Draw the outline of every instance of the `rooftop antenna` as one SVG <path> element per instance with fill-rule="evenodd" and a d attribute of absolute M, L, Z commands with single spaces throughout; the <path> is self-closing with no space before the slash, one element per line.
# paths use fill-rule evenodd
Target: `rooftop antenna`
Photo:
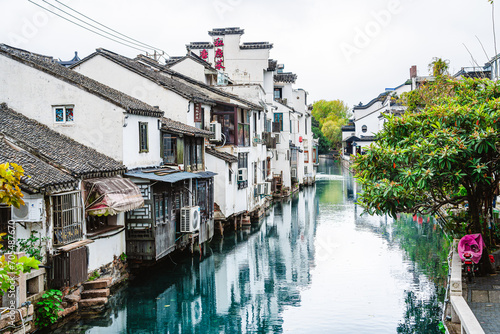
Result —
<path fill-rule="evenodd" d="M 492 0 L 490 0 L 490 2 L 492 6 L 492 18 L 493 32 L 494 42 L 495 56 L 497 56 L 498 52 L 497 53 L 496 36 L 495 27 L 494 10 L 494 1 Z"/>
<path fill-rule="evenodd" d="M 490 58 L 489 57 L 486 52 L 482 43 L 478 37 L 477 35 L 475 36 L 478 41 L 480 44 L 483 50 L 483 52 L 484 52 L 488 62 Z"/>

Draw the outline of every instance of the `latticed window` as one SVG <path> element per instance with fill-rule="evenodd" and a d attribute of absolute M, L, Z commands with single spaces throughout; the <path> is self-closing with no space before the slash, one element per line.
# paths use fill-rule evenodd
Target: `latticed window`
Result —
<path fill-rule="evenodd" d="M 140 150 L 139 151 L 140 153 L 147 152 L 149 151 L 148 144 L 148 123 L 146 122 L 139 122 L 139 146 Z"/>
<path fill-rule="evenodd" d="M 63 245 L 83 239 L 83 210 L 80 192 L 76 192 L 68 193 L 52 196 L 54 235 L 54 245 Z"/>
<path fill-rule="evenodd" d="M 173 135 L 169 134 L 164 134 L 163 137 L 163 160 L 165 164 L 176 164 L 177 162 L 177 137 Z"/>
<path fill-rule="evenodd" d="M 127 239 L 148 239 L 153 237 L 152 223 L 153 207 L 152 209 L 153 201 L 152 202 L 153 196 L 151 192 L 150 184 L 136 184 L 141 192 L 141 194 L 144 200 L 144 206 L 140 208 L 129 211 L 126 213 L 127 225 L 126 223 L 127 235 Z"/>

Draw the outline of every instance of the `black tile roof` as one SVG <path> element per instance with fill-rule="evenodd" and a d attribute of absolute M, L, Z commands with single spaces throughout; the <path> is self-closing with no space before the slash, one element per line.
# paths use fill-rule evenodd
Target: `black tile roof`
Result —
<path fill-rule="evenodd" d="M 59 59 L 57 62 L 62 65 L 68 67 L 76 63 L 81 60 L 79 57 L 77 52 L 75 50 L 75 54 L 74 56 L 71 60 L 65 61 L 63 61 Z"/>
<path fill-rule="evenodd" d="M 208 91 L 212 94 L 209 94 L 213 97 L 213 101 L 227 103 L 222 97 L 232 99 L 252 109 L 257 110 L 264 110 L 264 107 L 251 102 L 242 98 L 237 95 L 226 92 L 218 88 L 213 87 L 205 84 L 205 83 L 198 81 L 188 76 L 186 76 L 178 72 L 172 71 L 174 70 L 170 70 L 169 74 L 188 83 L 197 87 L 200 89 Z"/>
<path fill-rule="evenodd" d="M 373 105 L 374 103 L 379 102 L 383 102 L 386 98 L 390 91 L 387 91 L 380 94 L 365 105 L 362 105 L 361 101 L 360 104 L 356 106 L 353 107 L 353 111 L 355 109 L 366 109 Z"/>
<path fill-rule="evenodd" d="M 97 51 L 81 61 L 83 62 L 97 55 L 100 55 L 158 84 L 162 86 L 166 89 L 170 90 L 190 100 L 210 104 L 216 103 L 205 94 L 179 81 L 159 73 L 164 67 L 159 64 L 154 64 L 152 61 L 147 64 L 143 62 L 142 58 L 135 60 L 115 53 L 111 51 L 100 48 L 96 50 Z"/>
<path fill-rule="evenodd" d="M 142 115 L 157 117 L 163 116 L 163 112 L 141 101 L 119 91 L 111 88 L 59 64 L 51 57 L 36 54 L 25 50 L 14 48 L 4 44 L 0 44 L 0 54 L 49 74 L 55 77 L 78 87 L 118 106 L 124 109 L 127 113 Z"/>
<path fill-rule="evenodd" d="M 205 153 L 209 154 L 215 157 L 230 163 L 234 163 L 238 161 L 238 160 L 237 156 L 235 156 L 229 153 L 218 151 L 217 150 L 212 148 L 206 147 L 205 149 Z"/>
<path fill-rule="evenodd" d="M 245 30 L 238 27 L 229 27 L 227 28 L 215 28 L 208 32 L 209 35 L 212 36 L 219 36 L 233 34 L 243 34 Z"/>
<path fill-rule="evenodd" d="M 186 98 L 186 99 L 211 105 L 215 105 L 219 102 L 228 103 L 227 98 L 233 99 L 255 110 L 263 110 L 263 107 L 250 102 L 235 95 L 223 91 L 191 78 L 157 63 L 150 62 L 146 64 L 140 59 L 131 59 L 117 54 L 108 50 L 102 49 L 97 49 L 97 51 L 81 61 L 83 62 L 95 56 L 100 55 L 168 89 Z"/>
<path fill-rule="evenodd" d="M 289 72 L 284 72 L 286 73 L 278 73 L 274 75 L 274 82 L 278 82 L 293 83 L 297 80 L 297 75 L 293 73 Z"/>
<path fill-rule="evenodd" d="M 186 45 L 186 47 L 188 50 L 197 49 L 210 49 L 214 48 L 214 45 L 210 42 L 191 42 L 191 43 Z"/>
<path fill-rule="evenodd" d="M 273 48 L 273 44 L 268 42 L 251 42 L 249 43 L 242 43 L 244 44 L 240 45 L 240 49 L 271 49 Z"/>
<path fill-rule="evenodd" d="M 276 70 L 278 61 L 277 60 L 269 59 L 268 62 L 268 67 L 267 71 L 274 71 Z"/>
<path fill-rule="evenodd" d="M 361 137 L 357 140 L 362 142 L 367 141 L 376 141 L 377 139 L 377 137 L 375 136 L 359 136 Z"/>
<path fill-rule="evenodd" d="M 181 122 L 175 121 L 171 119 L 163 117 L 162 120 L 162 130 L 175 133 L 200 137 L 204 137 L 209 138 L 212 134 L 212 132 L 187 125 Z"/>
<path fill-rule="evenodd" d="M 184 56 L 172 56 L 167 60 L 165 61 L 166 65 L 171 65 L 169 64 L 177 63 L 179 60 L 184 59 Z M 140 55 L 137 57 L 136 58 L 137 61 L 139 57 L 140 56 L 144 57 L 143 55 Z"/>
<path fill-rule="evenodd" d="M 172 57 L 166 62 L 165 66 L 169 68 L 173 66 L 186 59 L 191 59 L 196 62 L 202 65 L 208 69 L 212 69 L 216 73 L 216 69 L 214 68 L 206 61 L 193 52 L 189 51 L 187 55 L 180 57 Z"/>
<path fill-rule="evenodd" d="M 21 188 L 26 191 L 34 193 L 46 190 L 50 191 L 57 190 L 66 191 L 78 188 L 78 180 L 26 151 L 17 147 L 4 138 L 0 138 L 0 163 L 15 163 L 21 166 L 24 170 L 24 175 L 21 180 Z"/>
<path fill-rule="evenodd" d="M 119 174 L 123 173 L 126 169 L 124 165 L 113 159 L 52 130 L 46 126 L 11 109 L 3 102 L 0 106 L 0 133 L 18 146 L 32 154 L 40 159 L 66 171 L 71 175 L 75 177 L 99 177 Z"/>
<path fill-rule="evenodd" d="M 346 126 L 342 126 L 341 129 L 343 131 L 355 131 L 355 126 L 353 125 L 344 125 Z"/>

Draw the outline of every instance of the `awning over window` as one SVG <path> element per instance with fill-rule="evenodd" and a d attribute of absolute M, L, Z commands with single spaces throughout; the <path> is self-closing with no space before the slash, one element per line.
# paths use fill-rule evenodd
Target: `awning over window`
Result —
<path fill-rule="evenodd" d="M 85 193 L 85 209 L 88 214 L 95 215 L 114 215 L 121 212 L 126 212 L 138 208 L 143 207 L 144 201 L 139 188 L 130 180 L 118 177 L 111 177 L 109 178 L 100 178 L 84 180 L 83 182 Z"/>
<path fill-rule="evenodd" d="M 124 174 L 127 176 L 138 178 L 163 182 L 169 183 L 173 183 L 184 180 L 188 179 L 201 178 L 198 174 L 187 172 L 181 171 L 163 172 L 165 173 L 157 172 L 157 173 L 150 171 L 145 172 L 140 170 L 130 171 Z"/>

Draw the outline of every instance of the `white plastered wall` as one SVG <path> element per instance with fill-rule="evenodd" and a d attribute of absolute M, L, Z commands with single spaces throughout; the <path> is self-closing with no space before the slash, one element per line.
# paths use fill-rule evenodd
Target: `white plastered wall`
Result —
<path fill-rule="evenodd" d="M 14 110 L 36 120 L 54 130 L 119 161 L 123 161 L 122 138 L 122 126 L 124 115 L 123 109 L 75 86 L 46 73 L 1 55 L 0 56 L 0 101 L 5 102 Z M 74 122 L 65 124 L 55 124 L 54 119 L 53 105 L 74 105 Z"/>

